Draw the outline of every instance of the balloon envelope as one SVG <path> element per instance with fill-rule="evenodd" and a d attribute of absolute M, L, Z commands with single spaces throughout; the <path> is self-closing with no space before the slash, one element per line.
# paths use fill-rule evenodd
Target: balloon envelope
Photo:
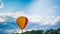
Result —
<path fill-rule="evenodd" d="M 16 21 L 19 27 L 23 30 L 26 26 L 28 22 L 28 20 L 25 16 L 21 16 L 17 18 Z"/>

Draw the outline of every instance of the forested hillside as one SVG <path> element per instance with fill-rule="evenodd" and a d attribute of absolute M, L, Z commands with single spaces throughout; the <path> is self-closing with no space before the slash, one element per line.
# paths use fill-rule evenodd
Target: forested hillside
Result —
<path fill-rule="evenodd" d="M 28 31 L 21 33 L 14 33 L 17 34 L 60 34 L 60 28 L 56 29 L 52 29 L 44 31 L 45 30 L 36 30 Z M 13 32 L 12 34 L 14 34 Z"/>

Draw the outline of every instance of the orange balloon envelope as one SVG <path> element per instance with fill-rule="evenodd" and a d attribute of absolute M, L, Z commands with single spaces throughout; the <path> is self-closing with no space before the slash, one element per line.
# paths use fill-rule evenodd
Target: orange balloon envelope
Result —
<path fill-rule="evenodd" d="M 25 28 L 28 22 L 28 20 L 25 16 L 21 16 L 17 18 L 16 21 L 18 25 L 21 29 L 22 30 Z"/>

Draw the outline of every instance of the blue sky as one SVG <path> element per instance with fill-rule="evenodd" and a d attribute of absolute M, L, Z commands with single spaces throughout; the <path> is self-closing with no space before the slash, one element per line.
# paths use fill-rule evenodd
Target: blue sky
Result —
<path fill-rule="evenodd" d="M 28 30 L 28 31 L 32 30 L 36 30 L 45 29 L 43 30 L 51 29 L 60 28 L 60 0 L 3 0 L 1 1 L 0 2 L 0 33 L 7 34 L 13 32 L 20 32 L 21 29 L 19 28 L 16 22 L 16 18 L 20 16 L 26 16 L 27 17 L 29 21 L 25 29 L 23 30 Z"/>

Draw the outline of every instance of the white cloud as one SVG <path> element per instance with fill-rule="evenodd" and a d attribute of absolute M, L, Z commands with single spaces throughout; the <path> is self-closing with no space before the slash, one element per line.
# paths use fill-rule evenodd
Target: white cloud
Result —
<path fill-rule="evenodd" d="M 57 16 L 45 16 L 33 15 L 34 16 L 30 16 L 29 20 L 31 21 L 29 22 L 36 23 L 37 23 L 41 25 L 56 25 L 59 20 L 60 22 L 60 16 L 55 17 Z"/>
<path fill-rule="evenodd" d="M 0 3 L 0 9 L 4 7 L 4 3 Z"/>
<path fill-rule="evenodd" d="M 51 23 L 51 25 L 54 25 L 55 24 L 56 26 L 57 22 L 60 22 L 60 16 L 56 17 Z"/>
<path fill-rule="evenodd" d="M 11 33 L 16 33 L 20 31 L 19 29 L 13 30 L 15 29 L 7 30 L 0 29 L 0 30 L 5 31 Z"/>
<path fill-rule="evenodd" d="M 16 13 L 12 12 L 2 13 L 0 13 L 0 23 L 4 23 L 2 22 L 6 23 L 6 21 L 7 21 L 5 16 L 10 16 L 14 18 L 16 18 L 20 16 L 25 16 L 24 12 L 20 11 L 18 12 L 14 12 Z"/>
<path fill-rule="evenodd" d="M 4 13 L 6 12 L 0 13 L 0 23 L 4 23 L 2 24 L 6 25 L 8 20 L 7 19 L 5 16 L 10 16 L 16 19 L 17 17 L 22 16 L 27 16 L 23 13 L 25 12 L 20 11 L 18 12 L 10 12 Z M 16 27 L 11 24 L 8 24 L 12 27 L 14 28 Z M 12 21 L 12 20 L 11 19 L 11 21 Z M 9 22 L 10 22 L 10 21 L 9 20 Z"/>
<path fill-rule="evenodd" d="M 40 20 L 40 16 L 36 15 L 33 15 L 28 17 L 30 22 L 39 22 Z"/>
<path fill-rule="evenodd" d="M 5 22 L 7 20 L 5 18 L 1 17 L 0 18 L 0 22 Z"/>
<path fill-rule="evenodd" d="M 8 30 L 0 29 L 0 31 L 6 31 L 2 33 L 8 32 L 11 33 L 16 33 L 20 31 L 19 29 L 13 30 L 15 29 Z"/>
<path fill-rule="evenodd" d="M 23 13 L 25 12 L 20 11 L 18 12 L 10 12 L 4 13 L 0 13 L 0 16 L 10 16 L 16 18 L 20 16 L 27 16 Z"/>
<path fill-rule="evenodd" d="M 11 33 L 12 32 L 14 32 L 14 30 L 4 30 Z"/>
<path fill-rule="evenodd" d="M 26 16 L 29 20 L 30 22 L 35 23 L 42 25 L 56 25 L 58 20 L 59 22 L 60 20 L 60 16 L 44 16 L 36 15 L 38 14 L 32 15 L 30 16 L 25 14 L 23 11 L 18 11 L 20 12 L 10 12 L 4 13 L 0 13 L 0 16 L 10 16 L 16 19 L 17 17 L 22 16 Z M 5 21 L 3 17 L 1 20 Z"/>

